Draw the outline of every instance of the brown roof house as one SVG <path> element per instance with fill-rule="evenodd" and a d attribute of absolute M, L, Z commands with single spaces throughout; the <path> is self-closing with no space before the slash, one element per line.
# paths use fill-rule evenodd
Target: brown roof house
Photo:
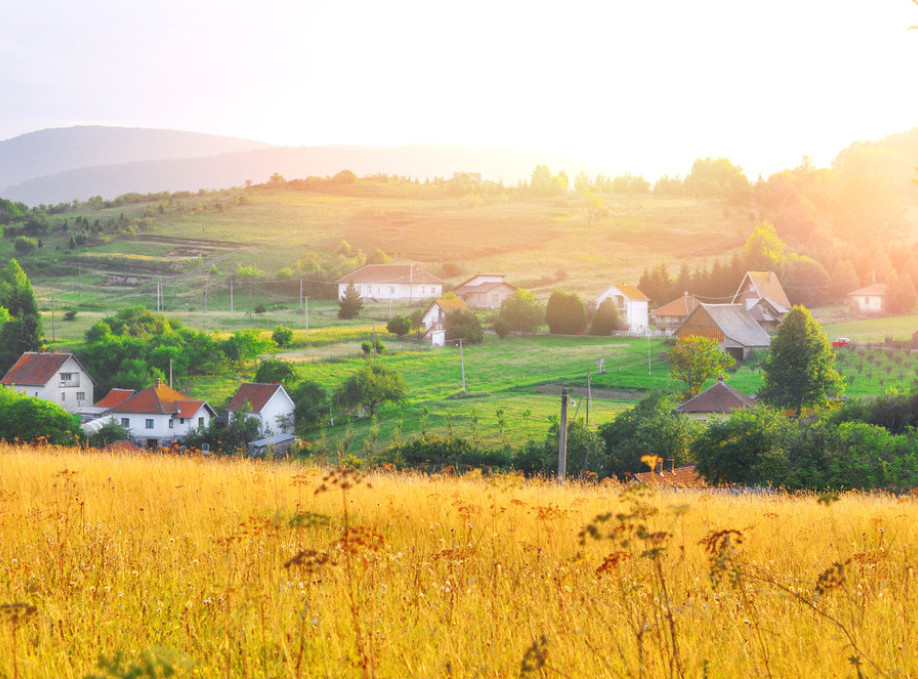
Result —
<path fill-rule="evenodd" d="M 457 286 L 454 292 L 459 297 L 471 308 L 484 309 L 495 309 L 500 308 L 504 300 L 515 292 L 517 288 L 506 282 L 504 274 L 491 274 L 479 273 Z"/>
<path fill-rule="evenodd" d="M 735 304 L 744 304 L 747 310 L 763 329 L 769 332 L 774 333 L 792 306 L 776 275 L 770 271 L 749 271 L 745 275 L 731 302 Z"/>
<path fill-rule="evenodd" d="M 117 394 L 109 394 L 98 403 L 103 403 L 111 399 L 112 406 L 96 420 L 88 423 L 84 427 L 100 421 L 104 422 L 111 418 L 129 430 L 134 440 L 148 447 L 157 447 L 184 438 L 192 429 L 208 425 L 216 413 L 205 401 L 193 399 L 166 385 L 159 378 L 154 385 L 138 392 L 124 394 L 131 390 L 117 390 Z"/>
<path fill-rule="evenodd" d="M 609 286 L 597 299 L 597 307 L 605 300 L 610 298 L 615 301 L 622 319 L 625 323 L 630 334 L 643 335 L 649 331 L 649 318 L 648 314 L 649 298 L 635 286 L 631 284 L 620 283 Z"/>
<path fill-rule="evenodd" d="M 2 379 L 0 384 L 24 394 L 55 403 L 71 413 L 79 413 L 86 412 L 93 402 L 94 381 L 72 353 L 58 353 L 52 352 L 24 352 Z"/>
<path fill-rule="evenodd" d="M 707 337 L 717 340 L 722 351 L 738 360 L 747 360 L 753 351 L 765 350 L 770 346 L 771 336 L 756 321 L 742 304 L 710 304 L 700 303 L 674 334 L 678 338 L 697 336 Z"/>
<path fill-rule="evenodd" d="M 650 316 L 653 323 L 656 328 L 663 330 L 666 335 L 672 335 L 684 322 L 688 316 L 699 304 L 695 297 L 686 292 L 682 296 L 650 312 Z"/>
<path fill-rule="evenodd" d="M 415 264 L 369 264 L 335 281 L 338 287 L 338 299 L 342 298 L 348 285 L 353 284 L 363 299 L 382 301 L 388 300 L 399 301 L 412 301 L 438 297 L 443 294 L 443 281 L 435 276 L 421 269 Z"/>
<path fill-rule="evenodd" d="M 856 312 L 872 314 L 882 313 L 886 308 L 886 301 L 888 293 L 888 286 L 884 283 L 873 283 L 875 284 L 847 293 L 849 307 Z"/>
<path fill-rule="evenodd" d="M 715 384 L 676 407 L 673 412 L 681 413 L 694 420 L 708 420 L 713 415 L 728 415 L 735 410 L 739 409 L 756 407 L 756 401 L 724 382 L 722 375 Z"/>
<path fill-rule="evenodd" d="M 463 300 L 450 297 L 436 299 L 430 304 L 422 318 L 422 323 L 426 329 L 426 333 L 434 346 L 442 346 L 445 342 L 445 329 L 443 322 L 447 314 L 454 311 L 459 310 L 467 311 L 468 307 Z"/>
<path fill-rule="evenodd" d="M 232 413 L 237 412 L 248 404 L 250 415 L 258 418 L 260 422 L 260 431 L 263 435 L 292 433 L 293 429 L 294 402 L 281 384 L 277 383 L 266 384 L 262 383 L 244 383 L 239 387 L 227 406 L 227 412 Z"/>

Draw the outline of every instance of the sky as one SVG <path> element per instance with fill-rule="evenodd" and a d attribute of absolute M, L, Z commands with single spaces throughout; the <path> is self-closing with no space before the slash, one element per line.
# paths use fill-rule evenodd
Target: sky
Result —
<path fill-rule="evenodd" d="M 805 154 L 824 167 L 848 144 L 918 128 L 918 30 L 918 6 L 910 0 L 640 0 L 566 1 L 321 0 L 241 2 L 237 0 L 44 0 L 0 4 L 0 141 L 43 128 L 90 124 L 183 130 L 233 136 L 289 146 L 341 144 L 392 146 L 417 143 L 526 149 L 567 156 L 614 174 L 632 172 L 650 178 L 688 174 L 696 157 L 727 157 L 752 179 L 798 165 Z"/>

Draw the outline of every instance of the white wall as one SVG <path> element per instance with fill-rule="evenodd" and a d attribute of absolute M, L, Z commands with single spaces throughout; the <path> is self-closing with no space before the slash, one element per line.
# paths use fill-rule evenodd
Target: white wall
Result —
<path fill-rule="evenodd" d="M 114 417 L 117 423 L 125 426 L 123 420 L 128 419 L 127 427 L 130 431 L 133 438 L 143 441 L 147 439 L 155 439 L 161 442 L 176 439 L 180 439 L 199 426 L 199 419 L 203 418 L 203 425 L 208 426 L 211 419 L 210 413 L 203 404 L 191 418 L 185 418 L 184 423 L 177 414 L 139 413 L 120 413 L 113 411 L 103 417 Z M 146 428 L 146 420 L 153 420 L 152 428 Z M 172 427 L 168 426 L 171 420 Z"/>
<path fill-rule="evenodd" d="M 73 357 L 69 357 L 45 386 L 9 385 L 15 391 L 55 403 L 71 413 L 77 413 L 91 407 L 94 402 L 94 386 L 92 380 Z M 61 373 L 73 375 L 68 381 L 61 380 Z M 82 394 L 82 399 L 78 398 Z"/>
<path fill-rule="evenodd" d="M 354 284 L 362 298 L 371 298 L 383 300 L 419 300 L 438 297 L 442 296 L 442 284 L 381 284 Z M 338 296 L 340 300 L 345 294 L 347 284 L 338 284 Z"/>

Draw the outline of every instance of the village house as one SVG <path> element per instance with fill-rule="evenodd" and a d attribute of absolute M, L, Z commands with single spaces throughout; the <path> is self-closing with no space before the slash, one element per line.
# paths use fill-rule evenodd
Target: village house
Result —
<path fill-rule="evenodd" d="M 0 384 L 24 394 L 54 403 L 71 413 L 83 413 L 93 403 L 94 393 L 94 381 L 72 353 L 49 352 L 24 352 L 2 379 Z"/>
<path fill-rule="evenodd" d="M 245 407 L 249 408 L 249 415 L 256 417 L 260 423 L 260 433 L 265 434 L 290 434 L 293 430 L 294 402 L 282 385 L 278 383 L 267 384 L 261 383 L 243 383 L 237 390 L 227 406 L 228 413 L 232 414 L 238 412 Z"/>
<path fill-rule="evenodd" d="M 791 304 L 776 275 L 770 271 L 749 271 L 745 275 L 731 302 L 737 304 L 744 304 L 747 310 L 761 327 L 771 333 L 776 332 L 778 327 L 791 308 Z"/>
<path fill-rule="evenodd" d="M 506 282 L 504 274 L 489 274 L 479 273 L 462 283 L 454 290 L 455 294 L 471 308 L 482 309 L 499 309 L 504 301 L 516 291 L 516 287 Z"/>
<path fill-rule="evenodd" d="M 875 283 L 871 285 L 848 293 L 847 294 L 848 303 L 851 310 L 861 313 L 876 314 L 884 312 L 886 308 L 886 302 L 888 291 L 888 286 L 884 283 Z"/>
<path fill-rule="evenodd" d="M 700 303 L 675 333 L 676 338 L 685 338 L 693 336 L 700 336 L 715 339 L 723 352 L 738 360 L 747 360 L 755 350 L 766 350 L 770 346 L 771 336 L 755 320 L 746 309 L 744 304 L 710 304 Z"/>
<path fill-rule="evenodd" d="M 371 301 L 417 301 L 441 296 L 443 292 L 443 281 L 413 264 L 368 264 L 335 281 L 338 288 L 338 300 L 343 297 L 348 286 L 352 283 L 363 299 Z"/>
<path fill-rule="evenodd" d="M 458 310 L 467 311 L 468 307 L 462 300 L 450 297 L 451 298 L 440 298 L 433 301 L 428 307 L 421 320 L 426 332 L 427 337 L 429 338 L 434 346 L 443 346 L 445 342 L 445 332 L 444 321 L 447 314 Z"/>
<path fill-rule="evenodd" d="M 96 420 L 88 424 L 104 422 L 112 418 L 119 424 L 129 430 L 134 441 L 149 448 L 156 448 L 182 439 L 195 428 L 208 426 L 211 420 L 216 414 L 212 407 L 204 401 L 193 399 L 166 385 L 158 378 L 154 385 L 138 392 L 126 393 L 132 390 L 114 390 L 96 405 L 105 403 L 110 398 L 110 407 Z"/>
<path fill-rule="evenodd" d="M 597 307 L 605 300 L 609 298 L 614 299 L 620 315 L 627 328 L 627 332 L 631 334 L 642 335 L 647 333 L 649 329 L 649 318 L 648 314 L 649 298 L 635 286 L 630 284 L 620 283 L 609 286 L 597 299 Z"/>
<path fill-rule="evenodd" d="M 662 331 L 667 335 L 672 335 L 684 322 L 690 313 L 696 308 L 699 303 L 694 296 L 685 291 L 682 297 L 676 299 L 654 310 L 650 314 L 654 327 Z"/>
<path fill-rule="evenodd" d="M 721 375 L 715 384 L 677 406 L 673 411 L 686 415 L 689 419 L 707 421 L 713 416 L 728 415 L 735 410 L 746 408 L 755 408 L 757 404 L 754 400 L 725 382 Z"/>

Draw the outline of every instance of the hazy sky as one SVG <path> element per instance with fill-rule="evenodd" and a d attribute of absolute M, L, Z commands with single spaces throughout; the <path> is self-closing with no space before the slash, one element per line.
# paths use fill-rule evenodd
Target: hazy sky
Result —
<path fill-rule="evenodd" d="M 824 166 L 850 141 L 876 138 L 918 126 L 918 31 L 905 30 L 918 22 L 918 7 L 909 0 L 620 0 L 555 2 L 490 0 L 288 1 L 108 0 L 46 0 L 0 4 L 0 140 L 47 127 L 93 124 L 179 129 L 235 136 L 286 145 L 437 143 L 523 148 L 567 155 L 614 172 L 686 174 L 697 156 L 727 156 L 751 177 L 797 165 L 805 153 Z"/>

